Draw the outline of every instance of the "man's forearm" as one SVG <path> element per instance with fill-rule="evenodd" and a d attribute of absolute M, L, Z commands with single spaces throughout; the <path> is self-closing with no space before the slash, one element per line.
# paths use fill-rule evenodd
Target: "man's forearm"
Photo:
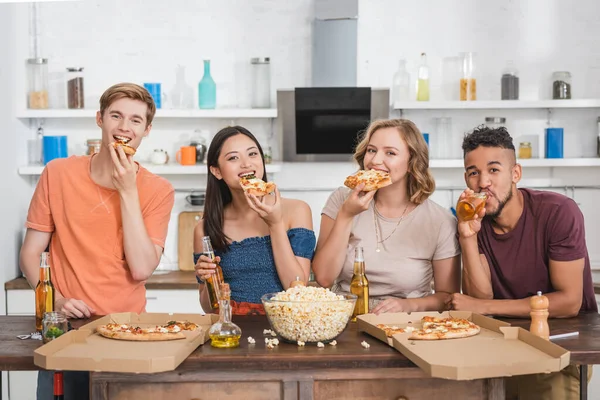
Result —
<path fill-rule="evenodd" d="M 121 194 L 121 209 L 123 229 L 123 237 L 125 257 L 127 261 L 130 271 L 134 279 L 141 281 L 150 277 L 160 262 L 154 242 L 150 239 L 145 226 L 140 206 L 138 193 L 136 191 L 123 194 Z"/>
<path fill-rule="evenodd" d="M 462 238 L 459 239 L 462 253 L 463 267 L 463 291 L 464 293 L 477 298 L 489 299 L 493 298 L 493 293 L 489 271 L 485 271 L 484 265 L 482 265 L 477 242 L 477 237 L 474 236 L 466 239 Z"/>

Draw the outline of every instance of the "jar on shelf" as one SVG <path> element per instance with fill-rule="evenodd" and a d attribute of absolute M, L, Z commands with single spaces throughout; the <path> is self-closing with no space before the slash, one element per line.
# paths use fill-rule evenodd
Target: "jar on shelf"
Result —
<path fill-rule="evenodd" d="M 514 66 L 513 62 L 509 61 L 501 76 L 501 100 L 519 100 L 519 81 L 518 72 Z"/>
<path fill-rule="evenodd" d="M 99 153 L 101 146 L 102 142 L 101 139 L 89 139 L 86 141 L 87 147 L 87 155 L 92 155 L 98 153 Z"/>
<path fill-rule="evenodd" d="M 519 145 L 519 150 L 518 154 L 520 159 L 528 159 L 532 158 L 532 150 L 531 143 L 529 142 L 521 142 Z"/>
<path fill-rule="evenodd" d="M 486 117 L 485 120 L 485 125 L 491 129 L 496 129 L 502 127 L 504 127 L 506 123 L 506 118 L 502 117 Z"/>
<path fill-rule="evenodd" d="M 271 83 L 270 60 L 269 56 L 262 58 L 251 58 L 252 72 L 252 95 L 251 108 L 269 108 L 271 104 L 270 94 L 271 90 Z"/>
<path fill-rule="evenodd" d="M 68 109 L 84 109 L 84 83 L 83 68 L 67 68 L 67 89 Z"/>
<path fill-rule="evenodd" d="M 61 312 L 54 311 L 44 313 L 42 325 L 42 334 L 43 344 L 58 338 L 68 331 L 68 323 L 67 318 L 65 313 Z"/>
<path fill-rule="evenodd" d="M 558 71 L 553 73 L 552 77 L 553 85 L 553 99 L 571 99 L 571 76 L 570 72 L 564 71 Z"/>
<path fill-rule="evenodd" d="M 475 70 L 475 54 L 471 52 L 467 52 L 460 55 L 462 62 L 462 68 L 461 66 L 462 75 L 460 81 L 460 101 L 473 101 L 477 99 L 476 92 L 476 80 L 474 76 Z"/>
<path fill-rule="evenodd" d="M 48 60 L 44 58 L 33 58 L 27 60 L 28 90 L 28 107 L 31 109 L 47 109 L 49 104 L 48 87 Z"/>

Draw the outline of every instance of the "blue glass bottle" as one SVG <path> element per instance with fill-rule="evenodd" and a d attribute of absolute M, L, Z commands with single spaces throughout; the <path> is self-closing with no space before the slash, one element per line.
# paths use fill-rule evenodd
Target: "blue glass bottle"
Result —
<path fill-rule="evenodd" d="M 204 74 L 201 80 L 198 85 L 199 95 L 199 109 L 214 109 L 216 105 L 216 85 L 210 73 L 210 60 L 204 60 Z"/>

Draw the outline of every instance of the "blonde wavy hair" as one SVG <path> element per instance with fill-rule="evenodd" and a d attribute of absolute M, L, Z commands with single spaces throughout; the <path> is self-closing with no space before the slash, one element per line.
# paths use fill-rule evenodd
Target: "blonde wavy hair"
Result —
<path fill-rule="evenodd" d="M 422 203 L 435 191 L 435 181 L 429 170 L 429 158 L 427 145 L 420 131 L 412 121 L 404 119 L 388 119 L 386 120 L 376 120 L 370 123 L 357 146 L 353 157 L 360 167 L 360 169 L 364 169 L 364 160 L 368 145 L 374 133 L 378 130 L 384 128 L 396 128 L 402 138 L 406 143 L 409 150 L 409 154 L 407 184 L 408 194 L 411 202 L 418 204 Z"/>

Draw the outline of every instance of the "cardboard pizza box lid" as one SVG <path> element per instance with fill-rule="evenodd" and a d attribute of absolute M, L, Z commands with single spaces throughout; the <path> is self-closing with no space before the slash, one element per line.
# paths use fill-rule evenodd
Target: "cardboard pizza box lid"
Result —
<path fill-rule="evenodd" d="M 378 316 L 373 314 L 358 316 L 359 329 L 392 346 L 417 365 L 427 374 L 432 377 L 456 380 L 466 380 L 554 372 L 559 371 L 568 365 L 570 360 L 570 352 L 555 344 L 532 334 L 522 328 L 512 327 L 508 323 L 474 313 L 449 311 L 442 313 L 432 312 L 383 314 Z M 427 316 L 465 318 L 480 326 L 481 331 L 478 335 L 466 338 L 428 341 L 424 340 L 408 340 L 410 333 L 399 333 L 390 338 L 386 337 L 382 330 L 376 327 L 377 324 L 396 325 L 403 328 L 409 325 L 419 328 L 421 318 Z"/>
<path fill-rule="evenodd" d="M 73 330 L 42 346 L 34 351 L 34 362 L 37 366 L 50 370 L 66 370 L 108 372 L 152 373 L 175 370 L 197 347 L 209 340 L 208 333 L 211 325 L 219 320 L 218 315 L 151 313 L 138 314 L 134 313 L 119 313 L 105 316 L 83 326 L 77 330 Z M 199 324 L 202 329 L 194 332 L 184 331 L 185 339 L 166 341 L 151 341 L 143 342 L 116 340 L 103 337 L 95 332 L 96 326 L 112 322 L 117 323 L 153 326 L 166 323 L 173 320 L 186 320 Z"/>

